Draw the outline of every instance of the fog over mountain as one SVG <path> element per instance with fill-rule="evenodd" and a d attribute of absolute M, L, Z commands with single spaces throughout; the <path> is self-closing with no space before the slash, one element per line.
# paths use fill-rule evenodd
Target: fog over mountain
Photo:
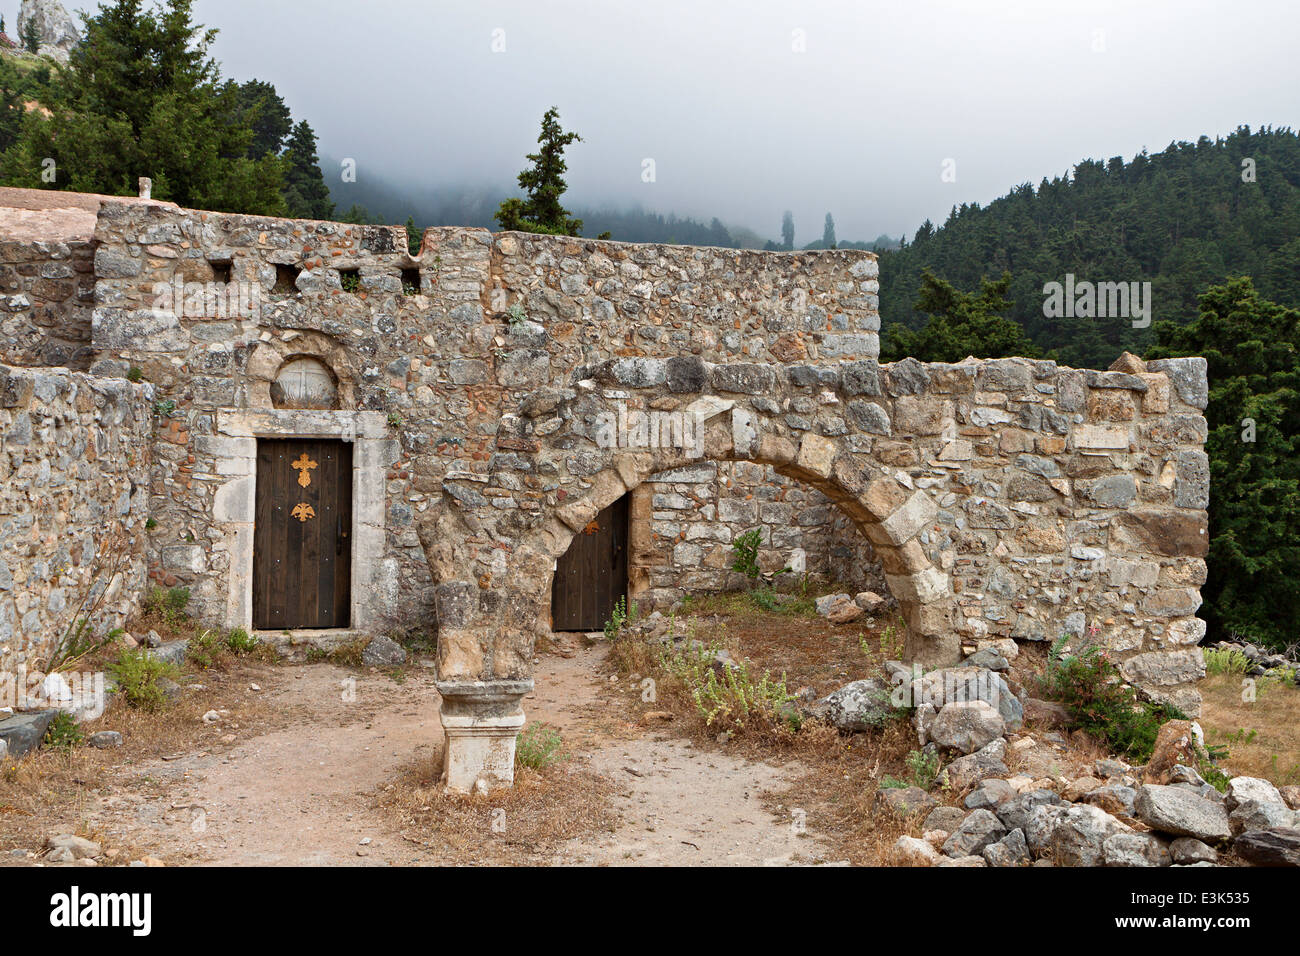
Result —
<path fill-rule="evenodd" d="M 375 0 L 275 0 L 197 0 L 196 19 L 221 30 L 214 49 L 228 77 L 268 79 L 317 131 L 327 178 L 342 209 L 377 185 L 417 202 L 467 193 L 494 198 L 511 189 L 547 106 L 558 105 L 563 124 L 585 138 L 569 150 L 569 204 L 574 207 L 629 206 L 752 228 L 766 238 L 777 238 L 783 210 L 793 210 L 799 246 L 820 237 L 826 211 L 833 213 L 841 241 L 912 233 L 926 217 L 941 223 L 955 203 L 991 200 L 1018 183 L 1066 173 L 1079 159 L 1124 156 L 1248 124 L 1298 125 L 1300 100 L 1292 46 L 1300 30 L 1300 8 L 1286 0 L 1155 0 L 1151 2 L 1035 0 L 781 3 L 770 0 L 660 0 L 650 3 Z M 356 189 L 337 181 L 344 157 L 357 160 Z M 646 159 L 654 162 L 654 182 L 642 180 Z"/>

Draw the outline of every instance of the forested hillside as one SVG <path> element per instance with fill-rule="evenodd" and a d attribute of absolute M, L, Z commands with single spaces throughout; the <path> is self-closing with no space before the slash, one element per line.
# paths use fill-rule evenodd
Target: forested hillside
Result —
<path fill-rule="evenodd" d="M 1250 275 L 1261 297 L 1289 306 L 1300 306 L 1300 135 L 1288 128 L 1252 130 L 1243 126 L 1225 138 L 1173 144 L 1158 154 L 1140 153 L 1126 164 L 1120 157 L 1080 162 L 1071 177 L 1045 178 L 1036 188 L 1025 183 L 986 206 L 961 204 L 938 230 L 927 221 L 903 248 L 881 254 L 881 319 L 919 329 L 926 317 L 915 309 L 926 268 L 961 289 L 978 289 L 981 280 L 1010 272 L 1007 315 L 1022 324 L 1034 343 L 1045 353 L 1071 366 L 1104 368 L 1125 349 L 1141 354 L 1151 342 L 1151 329 L 1136 329 L 1127 318 L 1045 318 L 1043 284 L 1065 281 L 1067 273 L 1092 282 L 1152 282 L 1152 320 L 1185 323 L 1198 316 L 1197 296 L 1232 275 Z"/>

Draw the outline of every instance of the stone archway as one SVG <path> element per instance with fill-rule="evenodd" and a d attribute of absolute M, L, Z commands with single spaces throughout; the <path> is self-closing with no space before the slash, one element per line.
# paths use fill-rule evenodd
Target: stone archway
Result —
<path fill-rule="evenodd" d="M 444 497 L 419 526 L 419 534 L 433 573 L 439 630 L 439 674 L 448 740 L 447 783 L 457 789 L 508 784 L 512 778 L 514 734 L 523 721 L 518 702 L 530 689 L 534 641 L 545 631 L 554 564 L 584 527 L 604 508 L 662 471 L 702 461 L 751 461 L 816 488 L 844 512 L 872 544 L 908 625 L 906 657 L 929 666 L 955 663 L 959 654 L 952 586 L 937 549 L 922 537 L 941 509 L 932 495 L 902 471 L 874 460 L 871 439 L 888 428 L 888 415 L 878 406 L 855 408 L 854 426 L 824 434 L 772 416 L 773 396 L 811 388 L 792 380 L 783 368 L 764 366 L 709 366 L 696 359 L 686 387 L 673 387 L 666 367 L 680 360 L 615 360 L 589 370 L 575 389 L 545 389 L 525 400 L 517 414 L 503 416 L 496 444 L 512 450 L 511 466 L 521 468 L 521 458 L 540 475 L 562 467 L 574 478 L 572 491 L 556 482 L 553 493 L 536 495 L 530 508 L 502 508 L 506 474 L 455 472 L 443 476 Z M 839 371 L 814 384 L 826 399 Z M 538 429 L 539 421 L 559 418 L 568 428 Z M 757 388 L 735 378 L 737 374 L 760 381 Z M 835 402 L 852 399 L 852 385 Z"/>

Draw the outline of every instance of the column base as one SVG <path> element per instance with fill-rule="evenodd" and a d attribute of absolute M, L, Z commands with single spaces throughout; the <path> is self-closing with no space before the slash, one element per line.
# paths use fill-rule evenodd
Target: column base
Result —
<path fill-rule="evenodd" d="M 458 792 L 485 792 L 513 785 L 516 739 L 526 720 L 521 705 L 523 697 L 533 689 L 533 680 L 457 681 L 439 682 L 436 686 L 442 698 L 440 715 L 445 737 L 445 751 L 442 781 L 446 789 Z"/>

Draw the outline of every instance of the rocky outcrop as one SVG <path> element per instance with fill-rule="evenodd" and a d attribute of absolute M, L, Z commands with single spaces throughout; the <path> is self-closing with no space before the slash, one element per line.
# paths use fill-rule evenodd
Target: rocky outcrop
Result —
<path fill-rule="evenodd" d="M 38 54 L 49 56 L 61 63 L 67 63 L 72 49 L 81 41 L 80 33 L 73 19 L 58 0 L 22 0 L 17 19 L 17 36 L 21 39 L 25 34 L 29 24 L 34 24 L 40 38 Z"/>

